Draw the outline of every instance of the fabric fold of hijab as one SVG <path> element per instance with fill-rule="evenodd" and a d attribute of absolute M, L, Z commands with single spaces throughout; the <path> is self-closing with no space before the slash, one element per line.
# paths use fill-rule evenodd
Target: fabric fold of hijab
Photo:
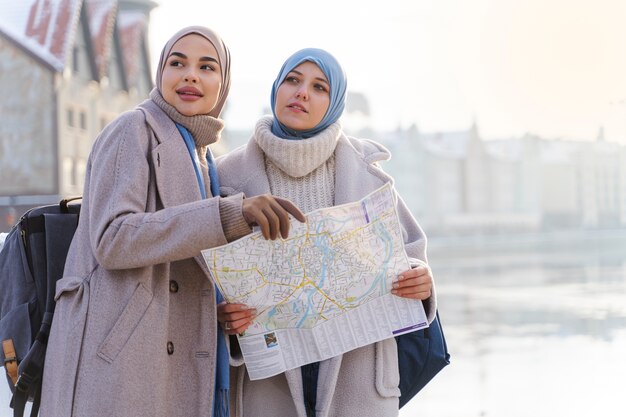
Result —
<path fill-rule="evenodd" d="M 325 50 L 314 48 L 306 48 L 296 52 L 287 59 L 283 65 L 273 85 L 271 95 L 271 107 L 274 118 L 272 126 L 272 133 L 277 136 L 284 139 L 306 139 L 312 137 L 337 121 L 342 114 L 344 109 L 347 91 L 347 78 L 343 69 L 335 57 Z M 320 123 L 311 129 L 299 131 L 289 128 L 278 121 L 275 111 L 276 96 L 278 89 L 289 73 L 296 67 L 307 60 L 317 65 L 328 79 L 330 86 L 330 103 L 327 111 Z"/>

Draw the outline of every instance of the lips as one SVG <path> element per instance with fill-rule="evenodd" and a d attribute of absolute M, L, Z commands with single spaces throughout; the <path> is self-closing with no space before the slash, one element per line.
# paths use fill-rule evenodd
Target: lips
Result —
<path fill-rule="evenodd" d="M 183 87 L 176 90 L 177 95 L 178 94 L 183 98 L 191 98 L 195 99 L 196 98 L 203 97 L 203 94 L 197 89 L 193 87 Z"/>
<path fill-rule="evenodd" d="M 293 109 L 293 110 L 301 112 L 308 113 L 308 112 L 304 106 L 296 102 L 294 102 L 287 105 L 287 108 Z"/>

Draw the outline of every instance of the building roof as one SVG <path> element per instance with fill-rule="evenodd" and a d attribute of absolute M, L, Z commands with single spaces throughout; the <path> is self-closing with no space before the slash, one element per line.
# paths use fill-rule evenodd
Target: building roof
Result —
<path fill-rule="evenodd" d="M 0 30 L 14 41 L 58 71 L 62 71 L 73 41 L 80 12 L 82 0 L 0 0 Z"/>
<path fill-rule="evenodd" d="M 358 92 L 348 91 L 346 101 L 346 113 L 350 113 L 359 112 L 366 116 L 370 116 L 370 109 L 369 102 L 366 96 L 362 93 Z"/>
<path fill-rule="evenodd" d="M 500 139 L 484 141 L 484 145 L 488 155 L 489 155 L 497 160 L 512 162 L 521 160 L 523 156 L 524 144 L 524 139 L 520 138 L 510 138 L 508 139 Z"/>
<path fill-rule="evenodd" d="M 147 46 L 144 37 L 147 32 L 148 20 L 145 14 L 141 12 L 129 11 L 120 10 L 117 23 L 121 44 L 123 65 L 126 71 L 128 83 L 132 86 L 137 86 L 141 77 L 141 67 L 140 63 L 144 58 L 142 55 Z M 147 77 L 151 80 L 151 75 L 147 73 Z"/>
<path fill-rule="evenodd" d="M 551 164 L 573 164 L 575 161 L 575 157 L 580 151 L 582 144 L 583 143 L 574 141 L 558 139 L 553 139 L 549 140 L 543 140 L 538 143 L 540 144 L 539 151 L 539 159 L 542 163 Z"/>
<path fill-rule="evenodd" d="M 131 2 L 123 0 L 0 0 L 0 32 L 56 71 L 62 72 L 70 62 L 68 58 L 76 41 L 78 23 L 83 19 L 82 23 L 89 31 L 91 44 L 89 49 L 93 54 L 92 59 L 96 66 L 96 78 L 100 79 L 108 75 L 108 64 L 113 48 L 113 40 L 116 29 L 122 46 L 124 70 L 131 86 L 136 85 L 140 76 L 138 62 L 148 60 L 145 39 L 147 32 L 149 10 L 157 4 L 150 2 Z"/>
<path fill-rule="evenodd" d="M 445 158 L 462 159 L 466 156 L 470 140 L 471 140 L 471 130 L 465 130 L 461 131 L 440 132 L 432 133 L 425 133 L 421 134 L 420 140 L 422 140 L 424 148 L 428 151 L 434 154 Z"/>
<path fill-rule="evenodd" d="M 94 55 L 94 59 L 96 66 L 99 78 L 105 77 L 107 71 L 107 59 L 110 55 L 113 31 L 115 27 L 115 21 L 117 9 L 117 0 L 85 0 L 84 4 L 89 22 L 89 27 Z"/>

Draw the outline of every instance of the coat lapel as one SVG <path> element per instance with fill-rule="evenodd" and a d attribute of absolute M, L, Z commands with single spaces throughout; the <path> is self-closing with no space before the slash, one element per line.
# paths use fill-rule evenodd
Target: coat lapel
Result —
<path fill-rule="evenodd" d="M 152 160 L 155 172 L 158 193 L 164 207 L 170 207 L 202 199 L 198 183 L 192 161 L 183 139 L 173 121 L 155 104 L 151 101 L 146 101 L 140 106 L 146 115 L 146 120 L 154 132 L 158 144 L 152 151 Z"/>
<path fill-rule="evenodd" d="M 173 136 L 168 140 L 158 145 L 152 152 L 152 157 L 155 170 L 156 181 L 159 194 L 164 207 L 169 207 L 202 199 L 198 182 L 189 153 L 181 136 L 180 141 L 176 141 L 177 137 Z M 178 131 L 174 132 L 180 136 Z"/>

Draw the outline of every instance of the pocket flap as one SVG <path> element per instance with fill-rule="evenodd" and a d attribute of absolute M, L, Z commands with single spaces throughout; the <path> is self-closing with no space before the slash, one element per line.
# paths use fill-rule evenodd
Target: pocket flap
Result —
<path fill-rule="evenodd" d="M 12 339 L 18 361 L 19 363 L 28 352 L 32 343 L 32 330 L 30 314 L 31 308 L 34 310 L 34 303 L 24 303 L 13 309 L 0 320 L 0 342 L 5 340 Z M 0 357 L 4 364 L 4 351 L 0 348 Z"/>
<path fill-rule="evenodd" d="M 105 339 L 98 352 L 99 356 L 111 364 L 125 345 L 141 321 L 153 298 L 152 294 L 143 284 L 139 284 L 112 329 Z"/>
<path fill-rule="evenodd" d="M 376 388 L 379 394 L 384 397 L 399 397 L 401 392 L 399 388 L 400 378 L 398 366 L 398 354 L 395 340 L 392 338 L 375 343 L 375 355 Z"/>

